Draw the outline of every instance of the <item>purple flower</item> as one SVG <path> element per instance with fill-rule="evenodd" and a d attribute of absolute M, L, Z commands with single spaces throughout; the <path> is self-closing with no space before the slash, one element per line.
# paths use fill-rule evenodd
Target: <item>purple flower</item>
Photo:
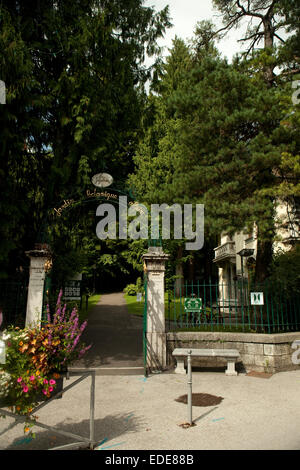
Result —
<path fill-rule="evenodd" d="M 79 354 L 79 359 L 90 349 L 92 345 L 90 345 L 86 347 L 81 350 Z"/>
<path fill-rule="evenodd" d="M 75 306 L 72 311 L 70 316 L 69 320 L 71 323 L 73 319 L 77 314 L 77 310 Z"/>
<path fill-rule="evenodd" d="M 63 295 L 63 290 L 61 289 L 59 293 L 56 306 L 59 306 L 61 301 L 62 293 Z"/>
<path fill-rule="evenodd" d="M 59 318 L 61 313 L 61 307 L 59 306 L 54 316 L 54 320 L 53 322 L 54 324 L 58 323 Z"/>
<path fill-rule="evenodd" d="M 47 319 L 48 323 L 51 323 L 51 318 L 49 304 L 47 304 Z"/>
<path fill-rule="evenodd" d="M 64 320 L 66 309 L 66 304 L 64 304 L 64 305 L 61 316 L 60 321 L 62 322 Z"/>
<path fill-rule="evenodd" d="M 71 337 L 72 340 L 77 330 L 78 324 L 78 317 L 76 317 L 72 327 L 71 330 L 72 332 L 70 337 Z"/>

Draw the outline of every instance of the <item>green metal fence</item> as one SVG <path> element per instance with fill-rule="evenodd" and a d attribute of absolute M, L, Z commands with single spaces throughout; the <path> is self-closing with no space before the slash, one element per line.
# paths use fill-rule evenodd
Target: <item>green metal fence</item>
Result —
<path fill-rule="evenodd" d="M 0 308 L 3 314 L 3 322 L 1 326 L 1 331 L 11 325 L 18 326 L 24 329 L 26 318 L 27 294 L 27 283 L 20 281 L 16 282 L 14 281 L 0 280 Z"/>
<path fill-rule="evenodd" d="M 166 328 L 170 331 L 180 330 L 193 331 L 235 331 L 265 333 L 292 332 L 300 330 L 300 299 L 299 292 L 290 292 L 281 290 L 277 286 L 266 283 L 262 285 L 249 285 L 246 279 L 243 283 L 241 280 L 229 284 L 215 283 L 185 282 L 179 289 L 174 285 L 173 289 L 167 291 Z"/>
<path fill-rule="evenodd" d="M 147 277 L 145 274 L 144 284 L 144 288 L 145 296 L 144 301 L 143 322 L 143 351 L 144 371 L 144 375 L 146 378 L 147 374 Z"/>

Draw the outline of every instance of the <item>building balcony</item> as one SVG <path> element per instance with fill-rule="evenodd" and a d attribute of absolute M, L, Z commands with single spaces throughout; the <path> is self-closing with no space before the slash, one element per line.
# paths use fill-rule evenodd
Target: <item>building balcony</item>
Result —
<path fill-rule="evenodd" d="M 229 241 L 225 243 L 214 249 L 215 253 L 215 257 L 213 261 L 217 263 L 221 261 L 227 261 L 235 262 L 236 260 L 236 251 L 235 242 L 233 241 Z"/>

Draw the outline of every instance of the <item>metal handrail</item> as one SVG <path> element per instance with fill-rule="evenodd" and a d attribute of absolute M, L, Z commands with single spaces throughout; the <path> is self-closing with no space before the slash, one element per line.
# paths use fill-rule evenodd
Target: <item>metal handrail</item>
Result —
<path fill-rule="evenodd" d="M 15 422 L 9 425 L 10 426 L 0 433 L 2 435 L 16 425 L 21 422 L 33 423 L 34 425 L 54 432 L 67 437 L 78 439 L 79 441 L 49 449 L 47 450 L 55 450 L 74 447 L 85 447 L 89 445 L 90 449 L 93 449 L 96 443 L 95 441 L 94 422 L 95 394 L 95 370 L 76 369 L 72 369 L 72 371 L 68 371 L 66 377 L 67 381 L 72 376 L 79 376 L 81 377 L 71 384 L 65 387 L 43 403 L 34 408 L 29 415 L 23 416 L 17 414 L 2 408 L 0 408 L 0 414 L 15 418 Z M 90 401 L 90 434 L 89 438 L 84 437 L 76 434 L 58 429 L 55 427 L 47 425 L 30 418 L 34 413 L 39 410 L 70 389 L 89 376 L 91 376 Z"/>

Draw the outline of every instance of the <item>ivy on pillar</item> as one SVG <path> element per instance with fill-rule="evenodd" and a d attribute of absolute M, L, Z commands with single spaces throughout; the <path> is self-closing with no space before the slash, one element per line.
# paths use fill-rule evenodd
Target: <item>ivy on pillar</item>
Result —
<path fill-rule="evenodd" d="M 147 368 L 151 370 L 163 370 L 166 366 L 166 342 L 165 323 L 164 286 L 165 264 L 170 257 L 162 251 L 162 247 L 149 247 L 147 253 L 142 256 L 147 277 L 147 324 L 146 328 L 147 348 Z"/>
<path fill-rule="evenodd" d="M 48 259 L 49 261 L 50 253 L 49 246 L 46 244 L 36 244 L 34 250 L 27 251 L 26 254 L 30 259 L 29 281 L 27 302 L 26 319 L 26 326 L 40 326 L 42 318 L 44 286 L 47 264 Z"/>

